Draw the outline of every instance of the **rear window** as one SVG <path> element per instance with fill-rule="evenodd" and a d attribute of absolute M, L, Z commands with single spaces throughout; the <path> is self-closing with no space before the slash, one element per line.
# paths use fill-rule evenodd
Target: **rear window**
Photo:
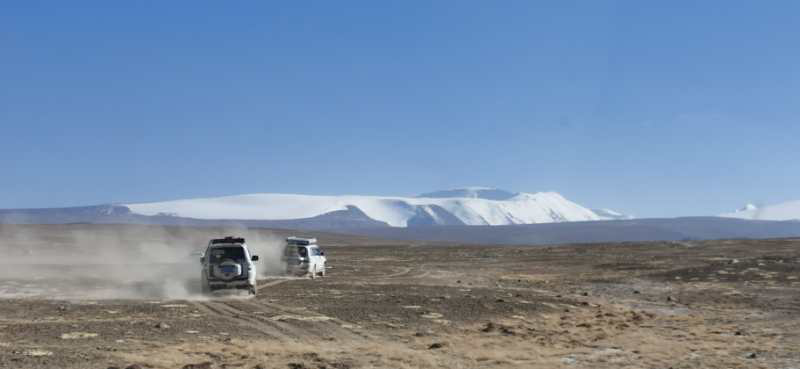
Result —
<path fill-rule="evenodd" d="M 234 246 L 236 247 L 217 247 L 211 249 L 209 257 L 211 262 L 220 262 L 226 260 L 226 259 L 241 260 L 245 259 L 245 255 L 244 248 Z"/>

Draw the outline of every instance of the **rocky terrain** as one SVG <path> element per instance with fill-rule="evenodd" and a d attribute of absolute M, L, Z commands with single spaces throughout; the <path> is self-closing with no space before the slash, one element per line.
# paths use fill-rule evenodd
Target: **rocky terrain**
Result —
<path fill-rule="evenodd" d="M 325 279 L 270 277 L 262 281 L 256 298 L 225 294 L 205 298 L 190 292 L 181 298 L 145 293 L 129 299 L 82 297 L 78 291 L 58 294 L 68 287 L 57 273 L 42 273 L 41 278 L 15 279 L 13 273 L 0 273 L 0 368 L 315 368 L 800 368 L 800 240 L 793 239 L 570 245 L 540 247 L 472 246 L 379 241 L 330 235 L 327 251 L 330 268 Z M 25 248 L 74 247 L 50 234 L 52 226 L 37 226 L 26 231 L 43 235 L 27 243 Z M 9 238 L 7 227 L 0 232 L 0 246 L 5 255 L 22 240 Z M 214 229 L 184 229 L 179 232 L 206 237 Z M 150 233 L 136 227 L 125 236 L 130 239 Z M 79 226 L 103 234 L 111 226 Z"/>

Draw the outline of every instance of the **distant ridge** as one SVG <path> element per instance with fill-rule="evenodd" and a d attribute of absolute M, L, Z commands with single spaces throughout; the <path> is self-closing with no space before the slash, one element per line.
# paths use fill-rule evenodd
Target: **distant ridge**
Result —
<path fill-rule="evenodd" d="M 353 234 L 377 238 L 410 241 L 445 241 L 469 244 L 541 245 L 576 243 L 663 241 L 674 241 L 692 245 L 688 241 L 723 239 L 743 239 L 788 238 L 800 237 L 800 222 L 792 221 L 760 221 L 715 217 L 681 217 L 607 221 L 599 222 L 575 222 L 498 226 L 447 226 L 408 228 L 383 228 L 355 229 L 347 231 Z"/>
<path fill-rule="evenodd" d="M 413 197 L 365 196 L 352 195 L 330 196 L 261 193 L 207 198 L 185 199 L 158 202 L 121 204 L 135 214 L 147 216 L 160 216 L 167 215 L 192 219 L 261 220 L 270 221 L 308 219 L 352 208 L 357 209 L 368 218 L 395 227 L 409 227 L 429 225 L 505 225 L 618 219 L 625 216 L 609 210 L 595 211 L 568 200 L 556 192 L 520 193 L 485 187 L 470 187 L 466 188 L 432 192 Z"/>
<path fill-rule="evenodd" d="M 759 207 L 752 204 L 747 204 L 742 208 L 732 213 L 728 213 L 720 215 L 721 217 L 725 217 L 756 220 L 800 220 L 800 200 L 796 201 L 792 201 L 771 205 Z"/>
<path fill-rule="evenodd" d="M 549 244 L 640 241 L 684 241 L 714 239 L 800 237 L 800 221 L 763 221 L 716 217 L 699 217 L 569 222 L 491 226 L 443 225 L 410 225 L 406 227 L 392 227 L 368 217 L 358 209 L 353 207 L 305 219 L 281 220 L 241 220 L 219 219 L 214 220 L 187 218 L 168 215 L 149 216 L 132 213 L 127 207 L 102 205 L 76 208 L 0 210 L 0 228 L 5 224 L 140 224 L 174 226 L 229 226 L 255 228 L 288 229 L 312 232 L 330 232 L 357 235 L 388 240 L 415 241 L 443 241 L 472 244 L 539 245 Z"/>

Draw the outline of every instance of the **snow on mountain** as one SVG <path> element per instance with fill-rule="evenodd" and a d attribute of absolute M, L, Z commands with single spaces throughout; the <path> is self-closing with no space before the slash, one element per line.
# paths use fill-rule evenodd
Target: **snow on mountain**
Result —
<path fill-rule="evenodd" d="M 743 207 L 737 210 L 738 211 L 744 211 L 757 210 L 758 208 L 757 206 L 751 203 L 748 203 Z"/>
<path fill-rule="evenodd" d="M 800 200 L 771 205 L 762 207 L 758 207 L 752 204 L 747 204 L 743 208 L 731 213 L 721 214 L 720 217 L 727 217 L 754 220 L 777 220 L 781 221 L 786 220 L 800 220 Z"/>
<path fill-rule="evenodd" d="M 624 214 L 608 209 L 591 209 L 594 213 L 603 218 L 611 220 L 618 220 L 633 219 L 633 217 L 629 215 Z"/>
<path fill-rule="evenodd" d="M 284 220 L 309 218 L 354 207 L 370 218 L 397 227 L 406 227 L 410 225 L 434 225 L 455 224 L 478 225 L 503 225 L 616 219 L 616 215 L 595 212 L 570 201 L 555 192 L 527 193 L 514 194 L 507 191 L 483 188 L 464 189 L 434 192 L 419 197 L 339 196 L 322 196 L 291 194 L 255 194 L 131 204 L 122 204 L 136 214 L 145 215 L 168 215 L 200 219 L 267 220 Z M 492 198 L 500 196 L 505 200 L 488 199 L 483 196 Z M 465 197 L 456 197 L 460 194 L 471 196 Z"/>
<path fill-rule="evenodd" d="M 466 188 L 438 191 L 418 195 L 419 198 L 478 198 L 492 200 L 507 200 L 517 195 L 518 194 L 499 189 L 486 187 L 468 187 Z"/>

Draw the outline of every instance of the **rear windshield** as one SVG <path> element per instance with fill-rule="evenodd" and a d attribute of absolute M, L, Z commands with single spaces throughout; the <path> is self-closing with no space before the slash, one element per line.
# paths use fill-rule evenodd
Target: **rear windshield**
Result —
<path fill-rule="evenodd" d="M 230 247 L 216 247 L 211 249 L 209 253 L 209 258 L 210 262 L 215 263 L 221 262 L 227 259 L 240 260 L 245 260 L 245 255 L 244 248 L 237 246 Z"/>

